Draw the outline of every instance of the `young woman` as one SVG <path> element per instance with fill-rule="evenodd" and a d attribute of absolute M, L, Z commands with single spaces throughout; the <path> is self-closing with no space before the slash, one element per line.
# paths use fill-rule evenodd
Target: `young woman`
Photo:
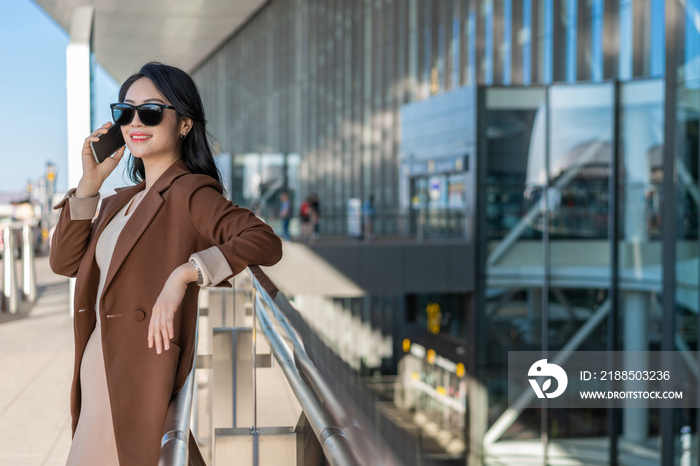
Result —
<path fill-rule="evenodd" d="M 67 465 L 157 466 L 169 400 L 183 385 L 193 362 L 198 294 L 200 286 L 232 287 L 228 280 L 250 265 L 272 266 L 282 258 L 282 244 L 271 228 L 248 210 L 226 201 L 207 139 L 203 106 L 195 83 L 183 70 L 157 63 L 149 63 L 122 84 L 117 105 L 112 103 L 112 113 L 131 153 L 129 175 L 136 185 L 116 189 L 116 194 L 104 199 L 94 222 L 100 187 L 124 155 L 124 148 L 98 165 L 89 146 L 112 125 L 107 123 L 86 138 L 82 152 L 83 175 L 77 187 L 71 189 L 53 209 L 62 209 L 51 244 L 50 265 L 55 273 L 76 278 L 74 317 L 75 361 L 70 401 L 73 439 Z"/>

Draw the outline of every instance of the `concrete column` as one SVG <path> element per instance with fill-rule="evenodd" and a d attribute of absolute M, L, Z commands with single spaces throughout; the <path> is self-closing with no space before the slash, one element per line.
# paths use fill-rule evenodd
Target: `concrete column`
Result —
<path fill-rule="evenodd" d="M 623 293 L 622 310 L 624 316 L 623 339 L 624 343 L 623 347 L 624 351 L 648 351 L 648 343 L 647 324 L 649 315 L 650 297 L 649 292 L 628 291 Z M 628 440 L 639 443 L 645 441 L 648 435 L 649 421 L 649 408 L 624 408 L 623 413 L 623 437 Z M 624 390 L 645 390 L 647 385 L 645 381 L 638 380 L 632 381 L 627 380 L 624 384 Z M 637 364 L 638 358 L 634 358 L 637 362 L 633 367 L 637 370 L 645 370 Z M 632 360 L 632 358 L 625 357 L 625 360 Z"/>
<path fill-rule="evenodd" d="M 68 188 L 77 187 L 82 175 L 82 162 L 81 153 L 85 138 L 91 134 L 91 97 L 92 77 L 91 50 L 94 10 L 94 6 L 79 6 L 74 9 L 70 32 L 70 40 L 66 53 L 66 67 L 68 155 Z M 72 317 L 74 305 L 75 278 L 70 278 L 70 312 Z"/>

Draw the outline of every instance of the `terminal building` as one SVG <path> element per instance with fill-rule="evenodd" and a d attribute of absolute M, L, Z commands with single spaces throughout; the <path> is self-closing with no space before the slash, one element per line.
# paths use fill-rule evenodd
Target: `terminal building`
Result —
<path fill-rule="evenodd" d="M 508 351 L 545 351 L 552 357 L 564 351 L 698 351 L 699 294 L 698 227 L 700 143 L 700 0 L 561 0 L 272 0 L 241 2 L 240 12 L 221 1 L 206 2 L 211 14 L 168 11 L 171 3 L 156 1 L 163 14 L 160 27 L 181 27 L 183 32 L 132 32 L 143 50 L 129 58 L 109 45 L 122 13 L 95 9 L 94 50 L 98 61 L 120 82 L 150 59 L 160 59 L 192 73 L 203 95 L 210 131 L 229 170 L 232 202 L 253 209 L 280 233 L 280 193 L 289 192 L 295 217 L 304 199 L 317 195 L 320 213 L 317 236 L 302 237 L 297 219 L 292 222 L 293 273 L 272 276 L 321 336 L 398 413 L 408 413 L 419 430 L 434 425 L 447 439 L 434 441 L 433 458 L 445 458 L 445 464 L 616 464 L 645 465 L 698 464 L 698 412 L 678 409 L 518 409 L 508 406 Z M 37 1 L 67 29 L 71 19 L 62 0 Z M 364 221 L 372 223 L 371 235 L 358 226 Z M 360 210 L 372 198 L 373 214 Z"/>

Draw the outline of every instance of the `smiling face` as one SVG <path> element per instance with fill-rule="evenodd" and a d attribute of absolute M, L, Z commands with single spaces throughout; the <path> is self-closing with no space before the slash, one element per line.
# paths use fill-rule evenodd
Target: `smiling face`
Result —
<path fill-rule="evenodd" d="M 147 126 L 142 123 L 137 112 L 130 123 L 121 127 L 124 139 L 131 154 L 135 157 L 153 159 L 164 157 L 180 158 L 180 134 L 189 132 L 192 124 L 191 120 L 186 118 L 180 118 L 177 112 L 173 109 L 164 109 L 162 122 L 154 126 Z M 124 102 L 134 105 L 152 102 L 168 105 L 173 105 L 157 89 L 149 78 L 140 78 L 131 85 L 126 94 Z"/>

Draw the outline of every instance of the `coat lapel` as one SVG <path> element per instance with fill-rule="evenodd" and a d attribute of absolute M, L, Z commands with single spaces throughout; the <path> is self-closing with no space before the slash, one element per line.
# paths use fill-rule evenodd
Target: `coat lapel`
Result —
<path fill-rule="evenodd" d="M 103 200 L 100 207 L 100 213 L 94 227 L 95 231 L 86 251 L 87 263 L 91 264 L 97 274 L 101 273 L 95 261 L 95 255 L 97 242 L 103 231 L 114 216 L 137 192 L 145 188 L 145 181 L 133 186 L 124 187 L 115 189 L 116 194 L 108 197 Z"/>
<path fill-rule="evenodd" d="M 170 186 L 175 179 L 190 172 L 180 158 L 170 166 L 154 183 L 150 190 L 143 198 L 125 225 L 116 242 L 102 292 L 103 297 L 112 280 L 131 250 L 146 230 L 164 203 L 161 193 Z M 145 188 L 145 180 L 135 186 L 115 189 L 117 193 L 108 213 L 105 217 L 106 221 L 98 227 L 97 234 L 101 233 L 109 219 L 120 209 L 139 191 Z"/>

